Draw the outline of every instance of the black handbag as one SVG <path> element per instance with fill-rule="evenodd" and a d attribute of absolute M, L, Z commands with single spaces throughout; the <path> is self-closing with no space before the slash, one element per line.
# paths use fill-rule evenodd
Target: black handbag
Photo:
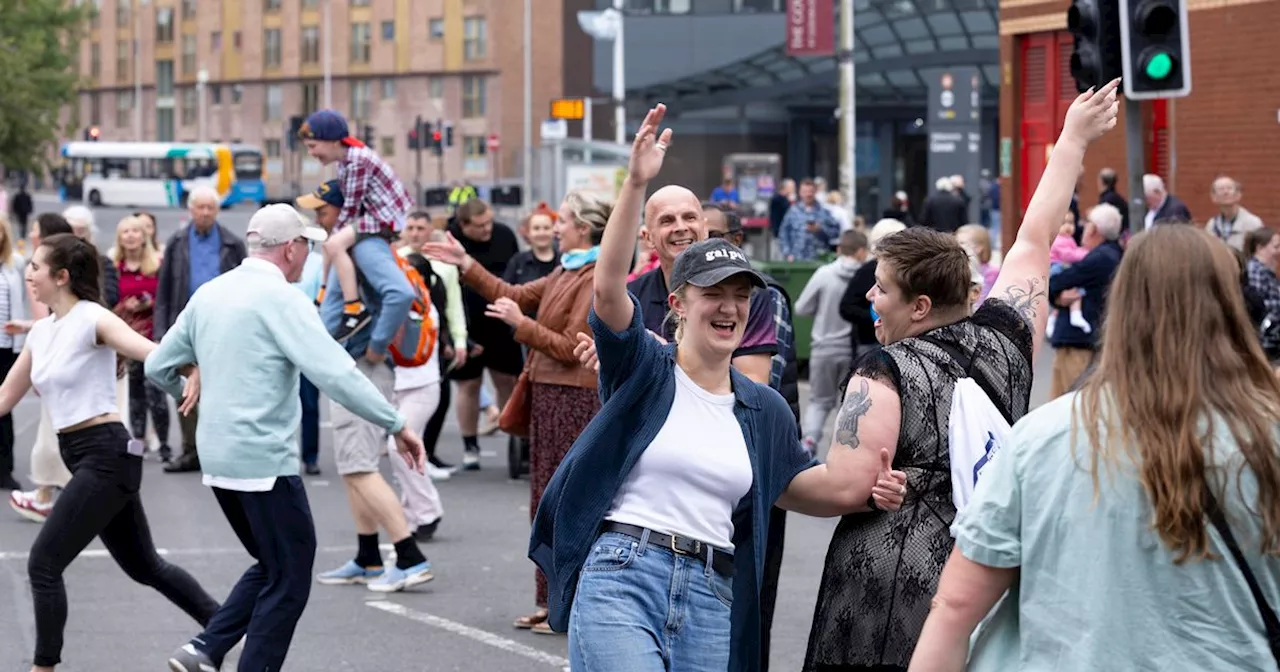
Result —
<path fill-rule="evenodd" d="M 1280 666 L 1280 620 L 1266 599 L 1254 574 L 1244 558 L 1244 557 L 1206 480 L 1205 487 L 1205 502 L 1207 515 L 1228 548 L 1236 565 L 1243 575 L 1262 618 L 1269 647 L 1278 666 Z"/>

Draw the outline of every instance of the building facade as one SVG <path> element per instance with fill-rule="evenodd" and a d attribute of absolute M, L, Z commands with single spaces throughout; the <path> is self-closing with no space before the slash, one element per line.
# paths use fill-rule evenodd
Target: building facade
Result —
<path fill-rule="evenodd" d="M 1280 166 L 1280 77 L 1256 45 L 1268 43 L 1273 26 L 1280 25 L 1280 0 L 1188 0 L 1193 91 L 1183 99 L 1142 102 L 1144 158 L 1147 171 L 1162 175 L 1170 192 L 1184 200 L 1198 224 L 1217 214 L 1210 197 L 1211 182 L 1222 174 L 1236 179 L 1243 187 L 1242 205 L 1273 226 L 1280 226 L 1280 201 L 1270 183 Z M 1004 221 L 1020 222 L 1070 104 L 1077 94 L 1069 69 L 1072 41 L 1066 30 L 1068 0 L 1002 0 L 1001 9 L 1000 171 Z M 1132 199 L 1127 183 L 1124 111 L 1116 129 L 1089 151 L 1079 190 L 1081 206 L 1098 203 L 1097 173 L 1106 166 L 1118 171 L 1122 194 Z M 1004 227 L 1006 249 L 1016 227 Z"/>
<path fill-rule="evenodd" d="M 373 144 L 407 184 L 416 180 L 427 186 L 463 179 L 479 184 L 520 175 L 522 168 L 523 110 L 523 48 L 521 3 L 503 0 L 96 0 L 97 13 L 81 46 L 81 68 L 89 84 L 80 97 L 80 126 L 97 126 L 102 141 L 150 141 L 246 143 L 264 149 L 269 182 L 275 193 L 310 184 L 323 175 L 318 165 L 289 149 L 288 118 L 325 107 L 324 60 L 329 58 L 331 106 L 346 115 L 356 135 L 371 126 Z M 564 58 L 567 43 L 589 51 L 589 44 L 576 28 L 576 0 L 537 0 L 533 21 L 533 109 L 546 110 L 552 98 L 566 94 L 566 81 L 577 77 L 588 88 L 590 63 Z M 430 123 L 447 122 L 453 127 L 454 144 L 440 155 L 410 152 L 409 135 L 418 116 Z"/>

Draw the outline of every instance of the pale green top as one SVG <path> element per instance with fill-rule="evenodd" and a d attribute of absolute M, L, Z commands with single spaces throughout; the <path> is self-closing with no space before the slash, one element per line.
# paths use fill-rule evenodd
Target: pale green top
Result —
<path fill-rule="evenodd" d="M 987 567 L 1021 567 L 1019 581 L 975 639 L 969 670 L 1007 672 L 1012 670 L 1129 671 L 1277 670 L 1265 640 L 1263 624 L 1245 581 L 1206 516 L 1205 521 L 1217 559 L 1173 565 L 1173 556 L 1151 529 L 1151 507 L 1130 463 L 1103 480 L 1097 505 L 1088 468 L 1089 441 L 1082 428 L 1075 433 L 1077 459 L 1072 455 L 1071 406 L 1077 396 L 1071 393 L 1028 414 L 1014 427 L 1009 442 L 985 471 L 958 527 L 957 544 L 964 556 Z M 1260 519 L 1246 512 L 1243 502 L 1255 503 L 1257 482 L 1247 469 L 1238 481 L 1235 475 L 1242 458 L 1228 432 L 1215 434 L 1216 463 L 1226 465 L 1230 480 L 1226 497 L 1220 497 L 1234 534 L 1273 608 L 1280 605 L 1280 560 L 1259 554 Z"/>
<path fill-rule="evenodd" d="M 354 360 L 326 331 L 312 301 L 288 282 L 278 267 L 262 259 L 248 258 L 239 266 L 200 287 L 145 364 L 146 374 L 176 397 L 182 394 L 177 368 L 194 361 L 200 368 L 202 386 L 196 437 L 203 474 L 220 478 L 255 479 L 299 474 L 300 371 L 326 396 L 366 420 L 389 431 L 399 431 L 405 420 L 378 390 L 356 367 Z"/>

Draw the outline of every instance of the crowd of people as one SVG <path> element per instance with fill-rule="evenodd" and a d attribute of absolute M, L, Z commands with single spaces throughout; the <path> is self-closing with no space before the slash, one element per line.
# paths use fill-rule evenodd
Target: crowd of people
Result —
<path fill-rule="evenodd" d="M 1012 245 L 996 264 L 990 225 L 917 226 L 907 207 L 869 227 L 834 216 L 807 182 L 781 218 L 783 250 L 800 260 L 832 247 L 837 254 L 796 298 L 748 258 L 730 184 L 704 202 L 681 185 L 654 186 L 674 137 L 658 104 L 639 127 L 616 203 L 579 191 L 533 209 L 518 227 L 528 250 L 481 199 L 459 200 L 447 220 L 417 210 L 390 168 L 329 109 L 310 115 L 299 136 L 313 158 L 338 165 L 338 177 L 296 201 L 257 210 L 243 239 L 216 223 L 217 194 L 192 192 L 189 222 L 161 246 L 147 212 L 125 218 L 105 256 L 92 244 L 92 213 L 82 208 L 37 217 L 26 257 L 1 225 L 0 443 L 13 509 L 43 525 L 29 560 L 37 634 L 33 672 L 48 672 L 61 662 L 68 601 L 62 571 L 97 536 L 131 579 L 158 590 L 200 626 L 167 660 L 173 672 L 210 672 L 242 641 L 239 670 L 279 670 L 313 585 L 360 584 L 375 592 L 401 591 L 435 578 L 422 547 L 444 519 L 436 481 L 458 472 L 434 453 L 450 407 L 462 431 L 464 471 L 478 469 L 482 417 L 525 447 L 529 464 L 533 609 L 512 626 L 549 636 L 568 634 L 571 670 L 637 669 L 767 671 L 787 512 L 839 519 L 827 551 L 803 670 L 813 672 L 1045 669 L 1272 669 L 1280 518 L 1280 384 L 1268 359 L 1280 341 L 1266 320 L 1280 317 L 1280 238 L 1249 222 L 1234 181 L 1213 185 L 1221 211 L 1203 230 L 1156 215 L 1145 233 L 1124 239 L 1124 211 L 1105 201 L 1077 220 L 1074 192 L 1087 148 L 1117 123 L 1116 81 L 1077 97 Z M 188 573 L 157 555 L 138 493 L 144 456 L 168 461 L 167 471 L 198 471 L 253 562 L 221 604 Z M 315 574 L 316 534 L 301 475 L 318 473 L 320 393 L 332 401 L 333 454 L 350 506 L 357 553 L 337 568 Z M 11 409 L 34 387 L 43 415 L 32 458 L 33 491 L 13 481 Z M 1046 338 L 1055 351 L 1053 403 L 1030 410 L 1034 355 Z M 808 406 L 801 408 L 792 315 L 813 316 Z M 169 396 L 178 403 L 182 452 L 168 444 Z M 1152 181 L 1151 209 L 1178 209 Z M 976 458 L 962 450 L 977 429 L 986 442 Z M 390 564 L 379 551 L 382 532 L 396 549 Z M 1193 276 L 1166 263 L 1174 257 L 1201 271 Z M 399 493 L 380 473 L 386 457 Z"/>

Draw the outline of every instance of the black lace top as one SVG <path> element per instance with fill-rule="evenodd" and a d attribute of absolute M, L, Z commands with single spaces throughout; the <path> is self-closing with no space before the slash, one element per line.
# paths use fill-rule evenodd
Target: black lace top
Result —
<path fill-rule="evenodd" d="M 965 375 L 958 364 L 932 340 L 951 344 L 973 360 L 972 375 L 997 397 L 991 400 L 1006 417 L 1016 421 L 1028 412 L 1032 378 L 1032 329 L 1006 302 L 989 298 L 971 318 L 933 330 L 921 338 L 909 338 L 872 353 L 855 364 L 854 374 L 890 383 L 898 392 L 901 404 L 901 422 L 894 467 L 907 473 L 909 494 L 901 510 L 895 513 L 872 512 L 847 515 L 839 522 L 828 550 L 806 658 L 805 672 L 825 672 L 860 666 L 907 666 L 927 615 L 942 569 L 954 544 L 949 529 L 956 513 L 952 498 L 948 434 L 950 407 L 955 381 Z"/>

